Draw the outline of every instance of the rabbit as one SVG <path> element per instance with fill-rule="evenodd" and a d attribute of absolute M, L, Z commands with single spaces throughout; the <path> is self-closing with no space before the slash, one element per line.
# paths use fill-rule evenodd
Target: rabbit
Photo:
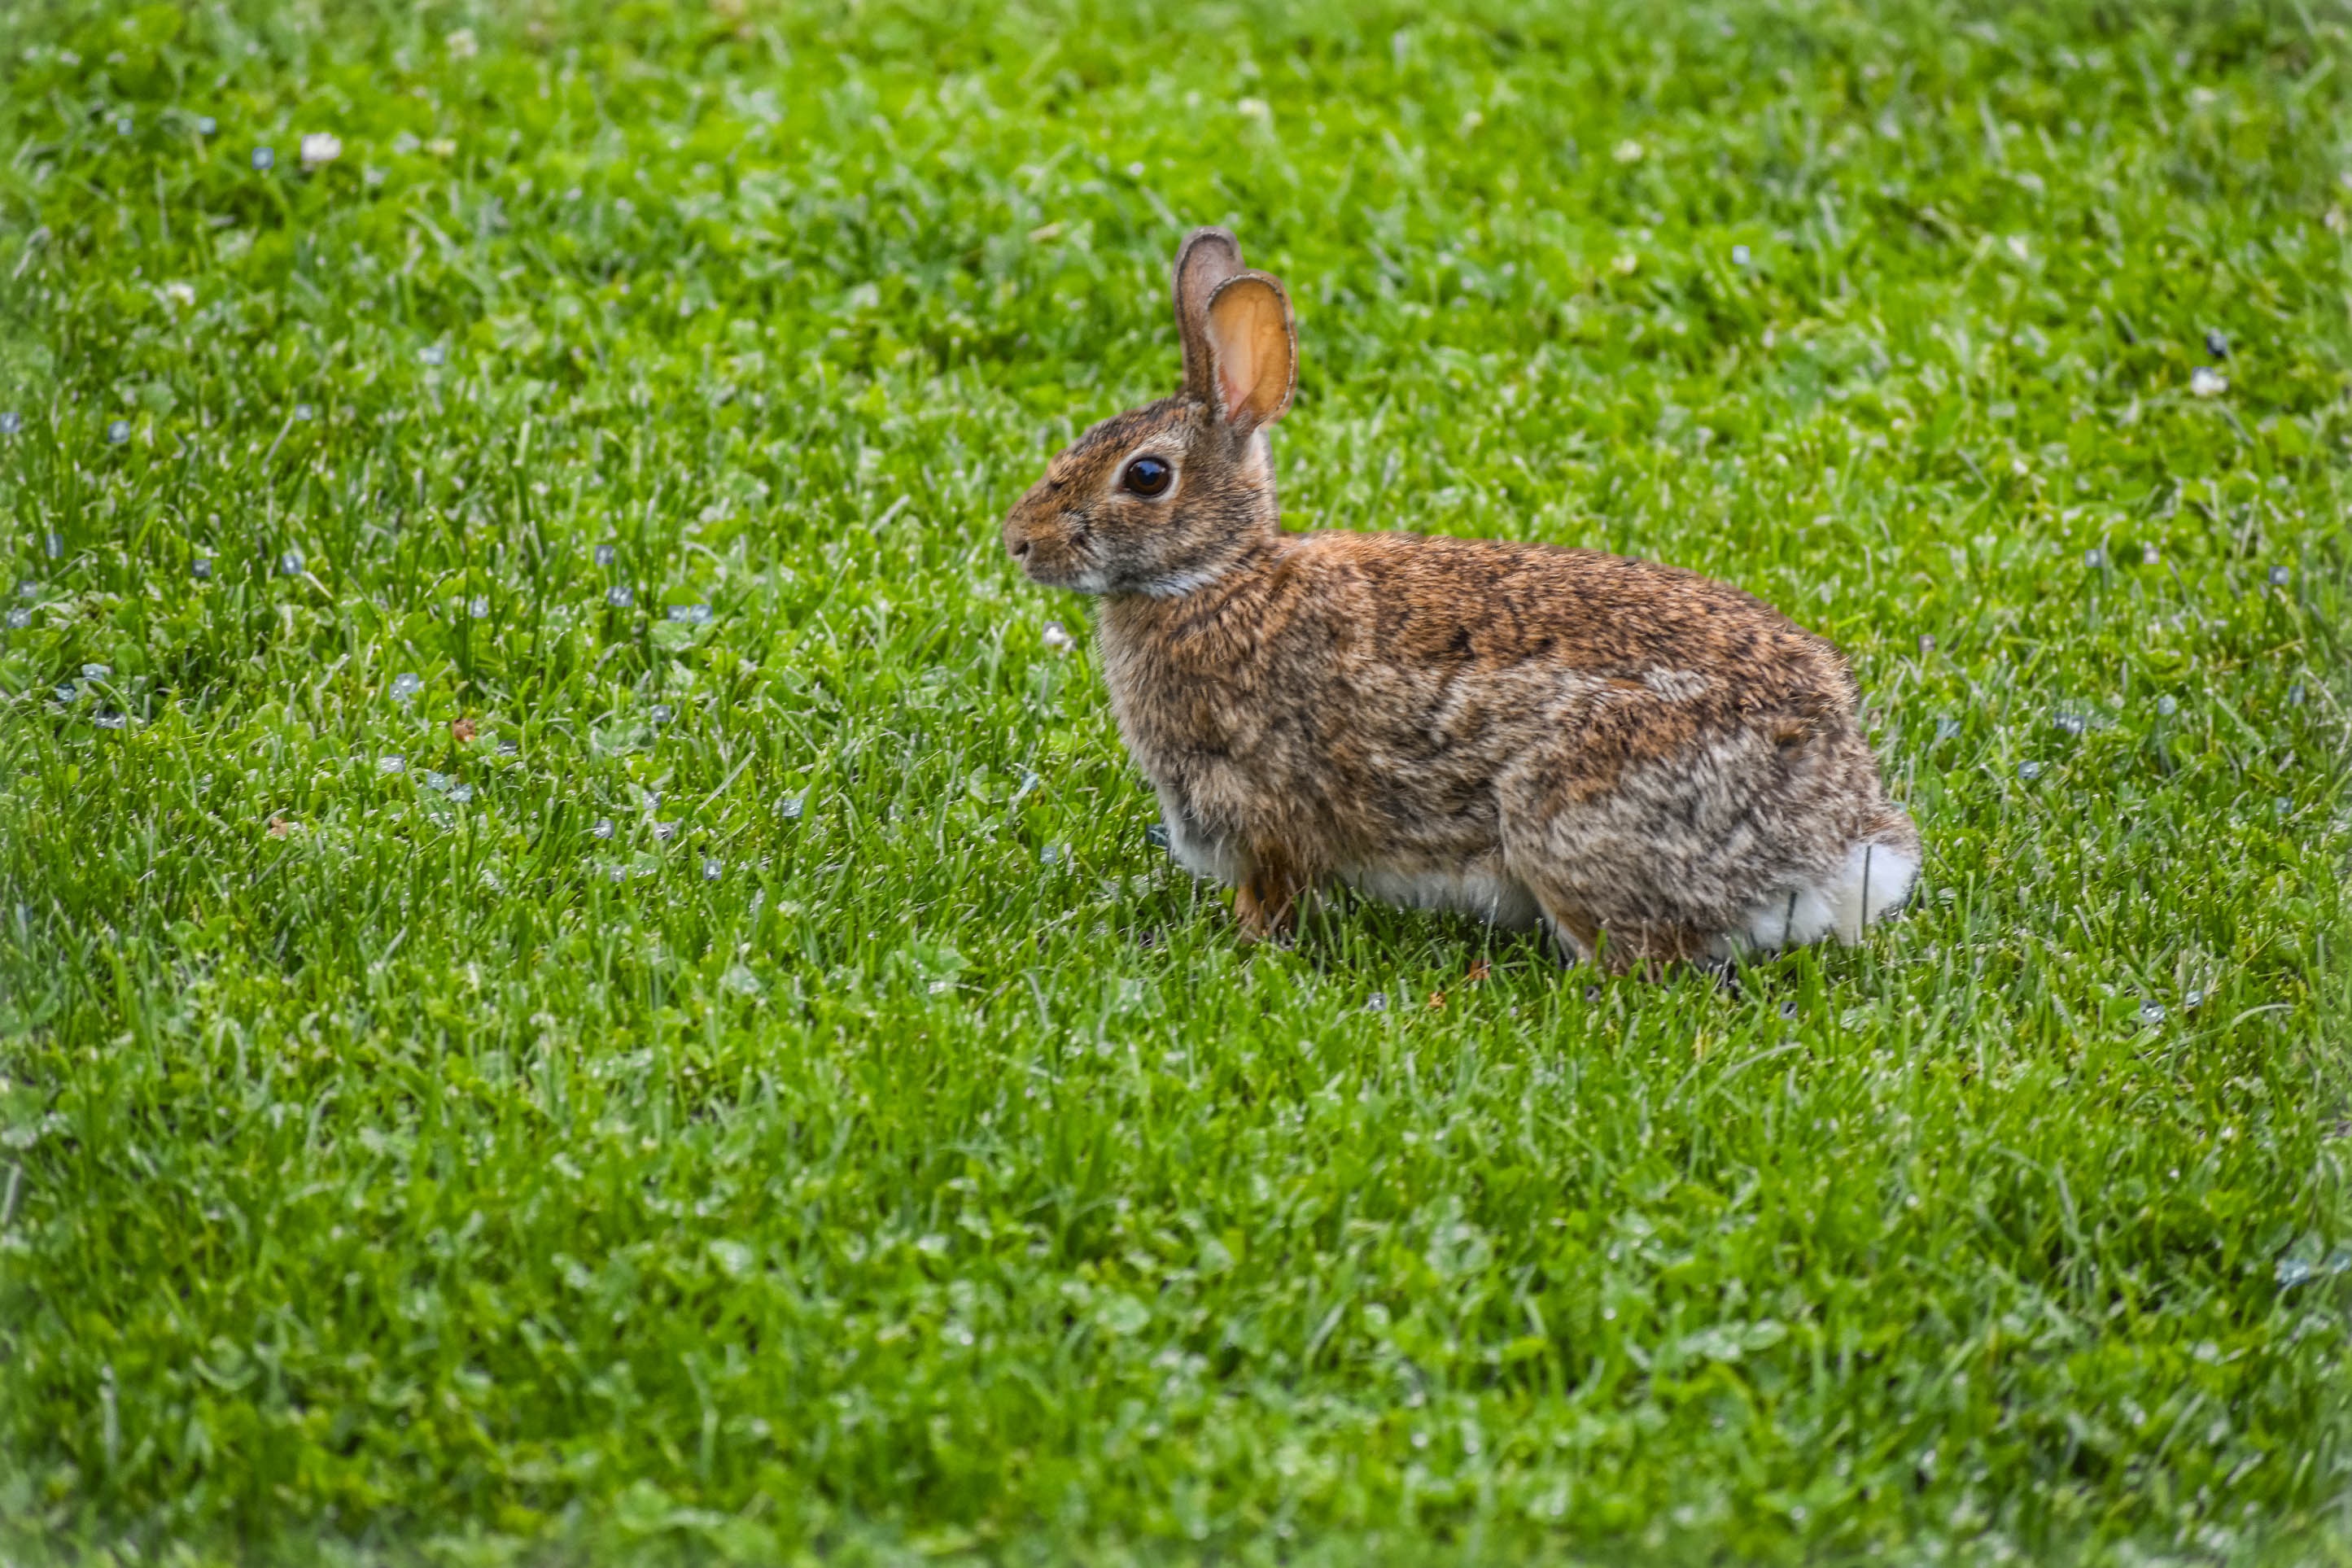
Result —
<path fill-rule="evenodd" d="M 1098 656 L 1122 739 L 1158 795 L 1173 857 L 1195 874 L 1227 884 L 1245 938 L 1287 938 L 1306 896 L 1335 882 L 1395 904 L 1467 911 L 1507 928 L 1547 927 L 1563 961 L 1655 977 L 1675 963 L 1717 967 L 1834 936 L 1848 944 L 1908 897 L 1922 860 L 1915 824 L 1886 795 L 1857 716 L 1857 687 L 1838 651 L 1748 593 L 1686 570 L 1581 549 L 1391 532 L 1286 531 L 1277 501 L 1268 431 L 1292 403 L 1297 368 L 1296 320 L 1282 283 L 1245 266 L 1230 232 L 1202 227 L 1182 241 L 1172 271 L 1183 380 L 1178 393 L 1098 423 L 1055 457 L 1002 524 L 1005 549 L 1034 582 L 1099 597 Z"/>

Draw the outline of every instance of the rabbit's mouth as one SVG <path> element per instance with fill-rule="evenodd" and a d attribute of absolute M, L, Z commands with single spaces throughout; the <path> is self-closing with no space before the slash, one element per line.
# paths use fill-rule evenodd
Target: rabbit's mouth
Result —
<path fill-rule="evenodd" d="M 1094 558 L 1092 531 L 1077 515 L 1066 511 L 1044 518 L 1024 514 L 1027 508 L 1018 508 L 1003 526 L 1003 542 L 1008 552 L 1030 580 L 1043 586 L 1092 593 L 1104 592 L 1108 586 L 1108 574 Z"/>

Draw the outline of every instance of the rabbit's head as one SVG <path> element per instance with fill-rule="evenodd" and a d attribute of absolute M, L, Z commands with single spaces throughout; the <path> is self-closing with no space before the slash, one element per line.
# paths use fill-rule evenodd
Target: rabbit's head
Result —
<path fill-rule="evenodd" d="M 1045 585 L 1097 593 L 1177 596 L 1203 586 L 1269 546 L 1279 530 L 1279 513 L 1265 430 L 1290 405 L 1297 357 L 1293 316 L 1282 284 L 1265 273 L 1244 269 L 1239 246 L 1224 229 L 1193 231 L 1178 250 L 1173 282 L 1175 311 L 1183 350 L 1183 385 L 1179 393 L 1097 423 L 1049 462 L 1045 476 L 1012 508 L 1002 528 L 1006 548 L 1032 579 Z"/>

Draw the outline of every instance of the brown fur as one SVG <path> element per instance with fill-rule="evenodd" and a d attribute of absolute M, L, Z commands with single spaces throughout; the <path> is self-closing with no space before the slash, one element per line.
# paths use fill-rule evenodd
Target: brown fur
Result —
<path fill-rule="evenodd" d="M 1852 845 L 1874 844 L 1917 861 L 1916 831 L 1882 793 L 1874 760 L 1855 723 L 1856 688 L 1836 650 L 1745 592 L 1677 569 L 1580 549 L 1412 535 L 1284 532 L 1263 428 L 1287 408 L 1296 366 L 1288 306 L 1275 279 L 1242 269 L 1232 236 L 1212 229 L 1187 240 L 1174 280 L 1186 360 L 1183 392 L 1099 423 L 1057 457 L 1004 521 L 1005 544 L 1036 581 L 1103 594 L 1098 636 L 1115 714 L 1133 758 L 1159 791 L 1180 856 L 1237 886 L 1236 915 L 1252 936 L 1281 935 L 1306 893 L 1328 879 L 1466 879 L 1465 886 L 1525 890 L 1566 949 L 1620 969 L 1704 957 L 1779 890 L 1830 875 Z M 1140 453 L 1173 465 L 1174 481 L 1156 497 L 1122 487 L 1127 465 Z"/>

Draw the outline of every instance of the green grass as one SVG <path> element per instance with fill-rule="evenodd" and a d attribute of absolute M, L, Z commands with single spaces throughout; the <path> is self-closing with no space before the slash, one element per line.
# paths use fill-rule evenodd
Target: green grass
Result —
<path fill-rule="evenodd" d="M 59 1 L 0 16 L 0 514 L 9 621 L 0 678 L 0 1551 L 55 1560 L 899 1561 L 2173 1560 L 2352 1553 L 2346 922 L 2352 39 L 2341 4 L 2018 8 L 1888 5 L 1263 7 L 265 4 L 129 7 Z M 1154 806 L 1121 753 L 1073 600 L 1026 586 L 995 543 L 1001 512 L 1076 429 L 1173 384 L 1164 267 L 1184 227 L 1224 221 L 1298 302 L 1304 371 L 1276 450 L 1294 525 L 1404 528 L 1597 545 L 1703 569 L 1766 596 L 1851 650 L 1888 775 L 1929 846 L 1921 898 L 1864 946 L 1772 963 L 1733 998 L 1699 980 L 1606 984 L 1465 921 L 1342 907 L 1288 950 L 1241 949 L 1223 908 L 1146 842 Z"/>

